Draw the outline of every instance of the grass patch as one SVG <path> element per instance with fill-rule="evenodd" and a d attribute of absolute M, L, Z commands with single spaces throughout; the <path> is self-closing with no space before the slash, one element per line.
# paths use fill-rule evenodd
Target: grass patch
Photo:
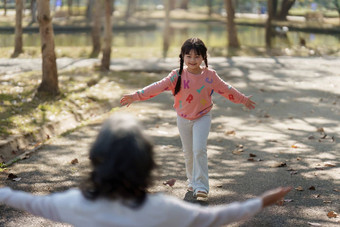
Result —
<path fill-rule="evenodd" d="M 59 83 L 61 94 L 55 97 L 36 97 L 36 90 L 40 83 L 41 79 L 41 74 L 36 72 L 31 72 L 13 75 L 2 76 L 0 80 L 0 138 L 5 138 L 12 135 L 30 133 L 49 123 L 57 121 L 70 114 L 72 114 L 81 120 L 83 115 L 102 106 L 111 105 L 114 94 L 120 95 L 123 87 L 127 87 L 135 89 L 142 87 L 155 81 L 167 74 L 140 72 L 114 72 L 102 73 L 97 71 L 93 68 L 79 68 L 71 71 L 59 72 Z"/>

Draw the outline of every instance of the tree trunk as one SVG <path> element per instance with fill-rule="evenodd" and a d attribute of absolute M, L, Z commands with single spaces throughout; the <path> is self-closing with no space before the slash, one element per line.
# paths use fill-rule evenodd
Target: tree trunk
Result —
<path fill-rule="evenodd" d="M 105 16 L 104 35 L 104 42 L 103 55 L 101 63 L 101 70 L 104 71 L 109 71 L 110 69 L 111 50 L 112 40 L 112 1 L 115 1 L 113 0 L 105 0 Z"/>
<path fill-rule="evenodd" d="M 265 39 L 267 49 L 272 47 L 271 41 L 272 35 L 272 30 L 271 25 L 272 27 L 272 22 L 274 11 L 273 7 L 272 0 L 267 0 L 268 15 L 266 25 L 266 30 Z"/>
<path fill-rule="evenodd" d="M 15 35 L 15 46 L 14 53 L 10 56 L 13 58 L 14 58 L 18 56 L 22 53 L 23 53 L 23 48 L 22 29 L 22 20 L 23 4 L 23 0 L 16 0 L 16 16 Z"/>
<path fill-rule="evenodd" d="M 163 35 L 163 58 L 166 58 L 168 53 L 168 51 L 170 44 L 170 11 L 171 0 L 166 0 L 165 3 L 165 14 L 164 23 L 165 23 Z"/>
<path fill-rule="evenodd" d="M 287 20 L 287 16 L 289 12 L 289 11 L 293 5 L 294 5 L 296 0 L 283 0 L 282 3 L 280 12 L 277 18 L 278 20 L 285 21 Z"/>
<path fill-rule="evenodd" d="M 72 16 L 73 12 L 72 10 L 73 0 L 67 0 L 68 8 L 68 16 Z"/>
<path fill-rule="evenodd" d="M 3 2 L 4 8 L 4 16 L 8 15 L 7 14 L 7 0 L 4 0 L 4 4 Z"/>
<path fill-rule="evenodd" d="M 235 12 L 232 0 L 225 0 L 225 5 L 227 13 L 227 24 L 228 42 L 228 47 L 231 48 L 240 48 L 240 46 L 237 35 L 237 31 L 234 19 L 235 17 Z"/>
<path fill-rule="evenodd" d="M 188 9 L 189 0 L 182 0 L 181 3 L 180 8 L 185 10 L 189 10 Z"/>
<path fill-rule="evenodd" d="M 92 39 L 92 51 L 90 55 L 91 58 L 97 58 L 101 50 L 101 33 L 103 18 L 103 0 L 98 0 L 94 3 L 93 14 L 94 14 L 93 18 L 92 31 L 91 35 Z"/>
<path fill-rule="evenodd" d="M 207 0 L 208 12 L 208 16 L 211 17 L 213 11 L 212 8 L 212 1 L 214 0 Z"/>
<path fill-rule="evenodd" d="M 334 4 L 336 9 L 338 13 L 339 19 L 339 26 L 340 24 L 340 5 L 339 0 L 333 0 L 333 4 Z"/>
<path fill-rule="evenodd" d="M 279 6 L 278 0 L 272 0 L 272 14 L 273 18 L 277 17 L 278 11 L 278 4 Z"/>
<path fill-rule="evenodd" d="M 53 26 L 52 25 L 52 19 L 50 15 L 50 0 L 37 0 L 37 10 L 38 14 L 37 18 L 39 23 L 39 28 L 41 39 L 42 63 L 42 81 L 38 89 L 38 93 L 47 93 L 53 95 L 59 94 L 58 79 L 56 59 L 55 51 Z"/>
<path fill-rule="evenodd" d="M 93 9 L 95 4 L 94 0 L 88 0 L 86 9 L 86 13 L 85 14 L 87 23 L 90 23 L 88 22 L 92 21 L 93 17 L 94 9 Z"/>
<path fill-rule="evenodd" d="M 127 21 L 135 11 L 136 9 L 136 0 L 128 0 L 126 11 L 125 16 L 125 20 Z"/>
<path fill-rule="evenodd" d="M 101 50 L 101 30 L 102 26 L 103 6 L 103 0 L 98 0 L 94 3 L 93 14 L 94 14 L 93 18 L 92 31 L 91 35 L 92 39 L 92 51 L 90 55 L 91 58 L 97 58 Z"/>
<path fill-rule="evenodd" d="M 36 0 L 31 0 L 31 20 L 30 24 L 36 23 L 37 21 L 36 22 L 36 17 L 37 5 Z"/>

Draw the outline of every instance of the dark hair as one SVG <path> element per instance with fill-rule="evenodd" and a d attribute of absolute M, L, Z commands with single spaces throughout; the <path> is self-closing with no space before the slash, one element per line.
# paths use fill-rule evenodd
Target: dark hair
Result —
<path fill-rule="evenodd" d="M 155 163 L 153 157 L 153 145 L 143 133 L 137 121 L 129 115 L 114 115 L 104 122 L 100 131 L 95 141 L 90 150 L 89 156 L 92 166 L 92 171 L 88 179 L 81 186 L 81 190 L 83 194 L 87 199 L 94 200 L 100 197 L 112 199 L 121 198 L 133 203 L 126 204 L 132 207 L 138 207 L 144 202 L 147 193 L 147 189 L 151 184 L 151 171 L 155 168 Z"/>
<path fill-rule="evenodd" d="M 181 75 L 183 70 L 184 64 L 184 55 L 189 54 L 189 52 L 193 49 L 196 53 L 197 55 L 201 55 L 205 63 L 206 67 L 208 67 L 207 54 L 207 49 L 203 41 L 198 38 L 188 38 L 183 44 L 181 48 L 181 52 L 179 56 L 180 60 L 180 66 L 179 73 L 175 88 L 174 95 L 174 96 L 180 91 L 181 85 Z"/>

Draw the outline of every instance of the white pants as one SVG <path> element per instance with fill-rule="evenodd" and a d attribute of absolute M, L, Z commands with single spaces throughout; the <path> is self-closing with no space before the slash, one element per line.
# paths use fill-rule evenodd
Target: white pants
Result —
<path fill-rule="evenodd" d="M 198 119 L 192 120 L 188 120 L 181 117 L 177 115 L 177 124 L 179 131 L 184 153 L 185 158 L 186 170 L 186 174 L 188 179 L 189 187 L 192 186 L 195 194 L 198 191 L 204 191 L 209 192 L 208 162 L 207 157 L 207 141 L 211 125 L 211 114 L 207 112 L 207 114 Z"/>

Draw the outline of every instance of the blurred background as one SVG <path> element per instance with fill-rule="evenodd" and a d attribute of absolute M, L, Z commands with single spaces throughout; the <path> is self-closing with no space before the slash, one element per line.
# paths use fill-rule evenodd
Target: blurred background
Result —
<path fill-rule="evenodd" d="M 228 46 L 227 9 L 225 0 L 114 0 L 112 14 L 112 51 L 111 58 L 155 58 L 178 57 L 179 49 L 184 40 L 190 37 L 200 37 L 208 45 L 210 57 L 226 56 L 230 54 Z M 241 48 L 232 55 L 262 56 L 267 55 L 309 56 L 340 55 L 340 31 L 339 6 L 340 0 L 248 0 L 238 0 L 233 2 L 235 17 L 236 33 Z M 90 56 L 92 43 L 91 31 L 95 15 L 93 11 L 95 0 L 50 0 L 50 8 L 54 30 L 55 50 L 57 57 L 65 57 L 84 58 Z M 23 30 L 22 40 L 25 51 L 18 57 L 41 57 L 39 26 L 36 17 L 36 0 L 24 0 L 22 24 Z M 10 57 L 13 51 L 15 39 L 14 29 L 15 25 L 16 0 L 0 0 L 0 57 Z M 266 43 L 266 25 L 268 17 L 268 1 L 274 5 L 272 42 L 269 53 Z M 99 16 L 103 22 L 105 12 Z"/>

